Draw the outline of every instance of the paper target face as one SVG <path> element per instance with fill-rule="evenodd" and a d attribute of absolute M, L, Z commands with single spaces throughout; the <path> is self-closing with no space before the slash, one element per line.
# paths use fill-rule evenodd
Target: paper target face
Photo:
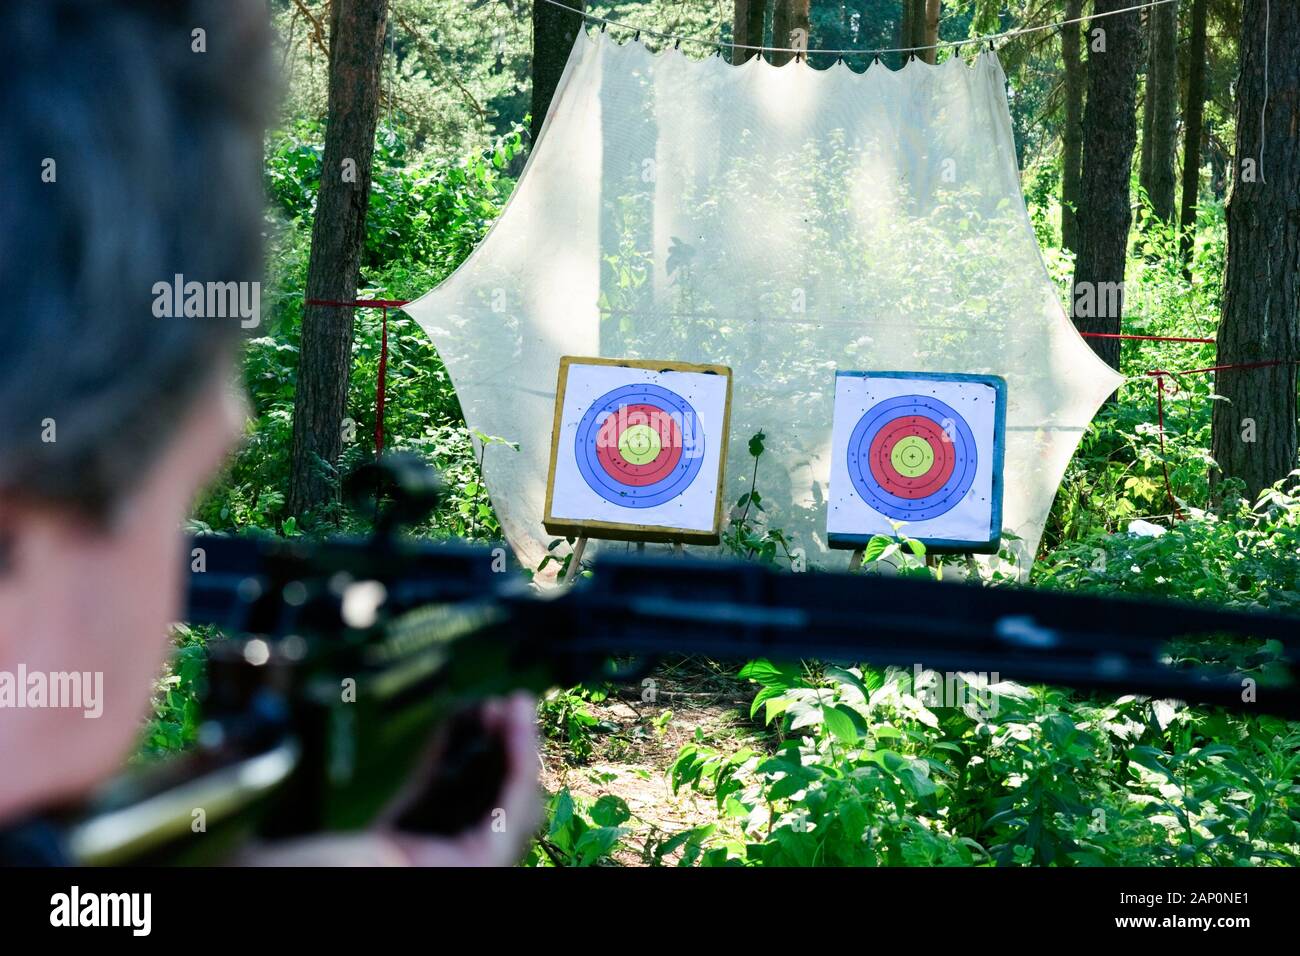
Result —
<path fill-rule="evenodd" d="M 664 386 L 646 383 L 626 385 L 607 392 L 591 404 L 578 426 L 574 451 L 580 472 L 590 488 L 607 501 L 624 508 L 648 509 L 686 493 L 701 469 L 708 438 L 698 429 L 699 415 L 686 399 Z"/>
<path fill-rule="evenodd" d="M 557 409 L 545 525 L 553 533 L 634 540 L 715 541 L 720 520 L 720 486 L 730 394 L 730 371 L 722 367 L 624 360 L 566 358 L 562 359 L 557 392 Z"/>
<path fill-rule="evenodd" d="M 850 438 L 847 451 L 847 469 L 856 491 L 876 510 L 898 521 L 926 520 L 947 513 L 965 497 L 974 481 L 979 455 L 970 426 L 959 413 L 937 398 L 912 393 L 884 400 L 868 409 L 859 419 Z"/>
<path fill-rule="evenodd" d="M 1001 498 L 1001 462 L 1005 409 L 1005 384 L 993 376 L 839 372 L 837 376 L 828 531 L 832 545 L 855 548 L 876 534 L 894 535 L 893 522 L 901 523 L 898 533 L 944 550 L 988 550 L 1000 536 Z"/>

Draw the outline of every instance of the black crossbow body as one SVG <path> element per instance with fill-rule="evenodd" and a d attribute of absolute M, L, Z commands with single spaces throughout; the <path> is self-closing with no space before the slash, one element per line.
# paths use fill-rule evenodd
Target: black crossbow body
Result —
<path fill-rule="evenodd" d="M 603 555 L 592 578 L 545 594 L 502 568 L 500 549 L 402 539 L 398 530 L 427 516 L 437 497 L 434 481 L 423 465 L 399 457 L 362 471 L 353 487 L 388 485 L 390 501 L 369 540 L 196 537 L 191 541 L 188 622 L 213 626 L 202 723 L 193 752 L 124 777 L 61 825 L 73 859 L 90 864 L 220 862 L 248 841 L 362 827 L 380 820 L 428 834 L 454 834 L 489 815 L 505 768 L 501 744 L 481 726 L 476 705 L 488 696 L 602 680 L 639 681 L 663 655 L 700 655 L 723 661 L 808 659 L 1000 674 L 1003 678 L 1118 694 L 1133 693 L 1300 718 L 1294 618 L 1173 603 L 847 573 L 781 573 L 753 563 Z M 1177 668 L 1167 658 L 1168 640 L 1202 633 L 1278 639 L 1291 682 L 1258 689 L 1256 702 L 1243 703 L 1241 676 Z M 614 671 L 612 661 L 636 662 Z"/>

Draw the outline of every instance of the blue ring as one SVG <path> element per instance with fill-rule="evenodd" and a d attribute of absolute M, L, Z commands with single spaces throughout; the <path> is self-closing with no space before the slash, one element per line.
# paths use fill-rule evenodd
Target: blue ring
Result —
<path fill-rule="evenodd" d="M 884 400 L 868 409 L 858 421 L 848 442 L 847 455 L 848 472 L 856 491 L 870 507 L 892 519 L 902 521 L 920 521 L 935 518 L 951 510 L 966 496 L 974 482 L 978 459 L 973 433 L 963 417 L 945 403 L 931 396 L 905 395 Z M 880 487 L 870 470 L 869 454 L 872 443 L 880 429 L 899 418 L 908 416 L 926 417 L 943 428 L 944 419 L 949 420 L 955 425 L 956 439 L 953 443 L 957 458 L 952 475 L 941 488 L 923 498 L 909 499 L 895 495 Z"/>
<path fill-rule="evenodd" d="M 702 468 L 705 446 L 705 436 L 694 409 L 684 398 L 661 386 L 647 383 L 625 385 L 606 393 L 594 401 L 580 421 L 575 440 L 575 454 L 579 470 L 589 487 L 607 501 L 623 507 L 640 509 L 654 507 L 681 495 L 691 484 Z M 683 443 L 681 460 L 671 473 L 658 481 L 644 486 L 627 485 L 617 481 L 599 464 L 596 442 L 607 415 L 618 412 L 619 407 L 643 403 L 653 405 L 672 414 L 677 423 Z M 692 425 L 688 432 L 687 421 Z"/>

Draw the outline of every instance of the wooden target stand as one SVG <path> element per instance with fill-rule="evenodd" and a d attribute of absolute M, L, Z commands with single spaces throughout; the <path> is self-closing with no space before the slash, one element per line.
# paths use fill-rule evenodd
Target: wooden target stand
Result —
<path fill-rule="evenodd" d="M 731 370 L 727 366 L 694 364 L 682 362 L 563 356 L 560 361 L 557 384 L 543 525 L 548 533 L 574 540 L 568 565 L 561 581 L 567 585 L 577 579 L 589 540 L 593 539 L 636 543 L 638 552 L 644 552 L 646 543 L 670 544 L 674 558 L 684 557 L 684 544 L 717 545 L 721 539 L 724 464 L 729 432 L 731 401 Z M 589 413 L 586 407 L 568 401 L 571 373 L 579 366 L 634 370 L 643 378 L 645 373 L 689 373 L 725 378 L 725 393 L 721 401 L 719 429 L 708 431 L 698 420 L 692 426 L 701 430 L 706 442 L 717 442 L 720 451 L 712 489 L 714 500 L 710 524 L 705 527 L 676 527 L 671 525 L 579 518 L 557 513 L 556 488 L 561 452 L 571 446 L 561 438 L 572 439 L 572 431 L 564 428 L 567 413 L 570 419 L 581 413 L 584 420 Z M 631 461 L 622 463 L 624 467 L 648 467 L 639 463 L 635 448 L 629 452 Z M 615 448 L 607 451 L 606 458 L 623 452 L 622 442 L 615 441 Z"/>
<path fill-rule="evenodd" d="M 575 540 L 569 564 L 564 573 L 563 583 L 567 584 L 572 582 L 577 576 L 589 537 L 585 535 L 579 535 Z M 684 558 L 684 545 L 680 542 L 673 542 L 672 547 L 672 553 L 675 558 Z M 643 553 L 645 548 L 645 541 L 637 541 L 637 553 Z"/>

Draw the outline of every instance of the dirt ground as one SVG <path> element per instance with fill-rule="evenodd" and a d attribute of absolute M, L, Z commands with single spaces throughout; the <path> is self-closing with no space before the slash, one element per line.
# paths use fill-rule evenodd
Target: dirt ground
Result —
<path fill-rule="evenodd" d="M 729 753 L 746 746 L 763 748 L 766 737 L 747 715 L 754 692 L 752 685 L 734 679 L 737 668 L 690 658 L 651 671 L 652 688 L 619 687 L 604 701 L 587 703 L 587 710 L 600 721 L 591 734 L 591 757 L 579 764 L 574 762 L 566 740 L 544 740 L 542 781 L 549 794 L 567 786 L 573 795 L 593 801 L 607 794 L 623 798 L 633 817 L 623 825 L 631 831 L 613 855 L 613 864 L 641 867 L 652 863 L 654 847 L 683 831 L 718 820 L 713 798 L 686 790 L 673 794 L 667 773 L 682 746 L 696 740 Z"/>

